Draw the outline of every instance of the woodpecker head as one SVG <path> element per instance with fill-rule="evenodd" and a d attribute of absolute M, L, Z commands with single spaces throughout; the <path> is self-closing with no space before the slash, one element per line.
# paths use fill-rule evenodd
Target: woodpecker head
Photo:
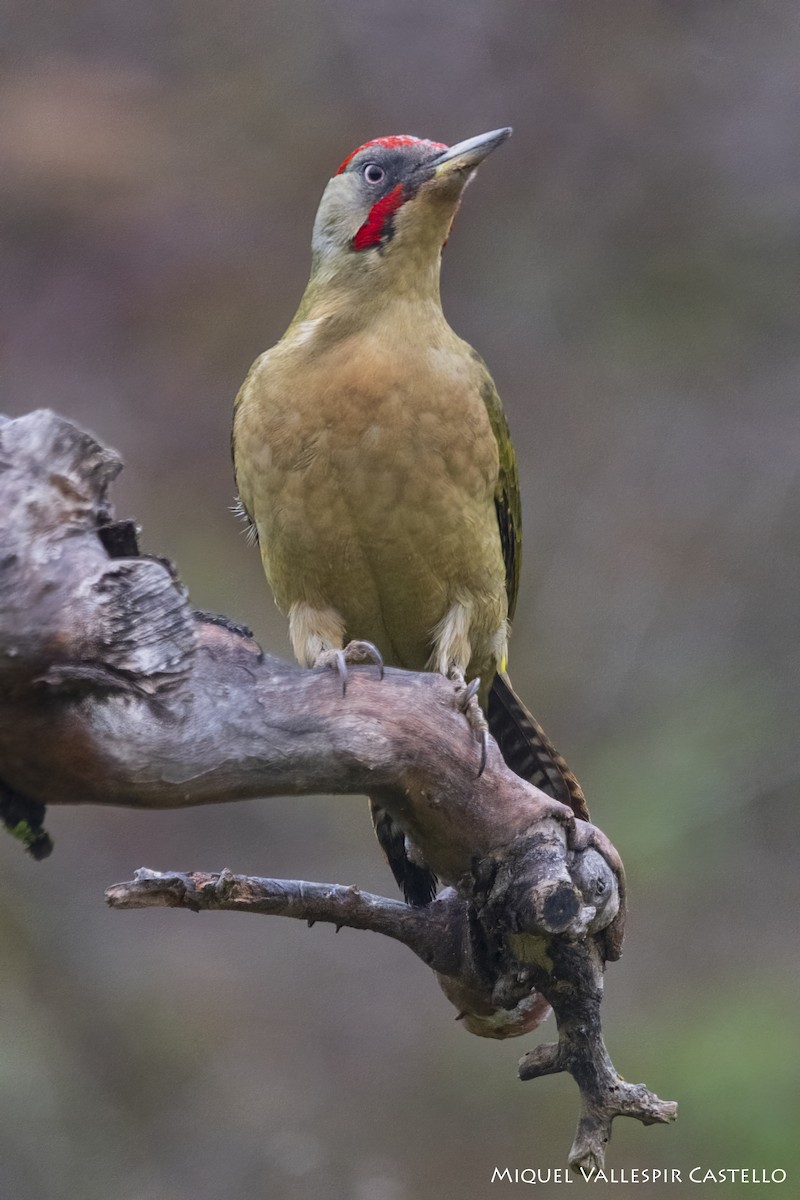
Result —
<path fill-rule="evenodd" d="M 449 148 L 440 143 L 405 135 L 384 137 L 369 141 L 347 156 L 325 189 L 316 218 L 312 241 L 314 274 L 330 277 L 343 273 L 348 276 L 371 273 L 392 261 L 438 262 L 440 251 L 447 238 L 464 189 L 482 160 L 512 134 L 510 127 L 475 136 Z"/>

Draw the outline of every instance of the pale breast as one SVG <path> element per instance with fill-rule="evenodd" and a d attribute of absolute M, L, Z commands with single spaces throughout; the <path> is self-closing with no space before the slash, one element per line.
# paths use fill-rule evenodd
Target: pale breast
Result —
<path fill-rule="evenodd" d="M 391 663 L 422 669 L 430 651 L 430 632 L 457 598 L 475 598 L 479 623 L 495 630 L 505 619 L 504 571 L 493 498 L 498 469 L 497 447 L 480 393 L 475 364 L 458 342 L 428 347 L 412 360 L 392 353 L 375 335 L 360 334 L 315 355 L 279 347 L 260 360 L 244 386 L 236 417 L 237 477 L 244 502 L 257 524 L 266 573 L 280 607 L 286 612 L 295 600 L 332 607 L 343 615 L 349 636 L 373 639 Z"/>

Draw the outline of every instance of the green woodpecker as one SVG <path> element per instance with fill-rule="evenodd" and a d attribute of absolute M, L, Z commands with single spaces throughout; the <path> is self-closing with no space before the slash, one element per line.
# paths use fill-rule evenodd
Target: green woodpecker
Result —
<path fill-rule="evenodd" d="M 288 617 L 291 645 L 300 664 L 345 666 L 342 650 L 355 639 L 374 646 L 388 664 L 412 670 L 436 670 L 460 682 L 480 679 L 477 698 L 509 766 L 587 819 L 585 800 L 577 781 L 512 689 L 506 674 L 508 628 L 517 599 L 521 542 L 520 500 L 514 451 L 498 393 L 481 357 L 452 331 L 442 312 L 439 287 L 441 254 L 466 185 L 483 159 L 511 134 L 502 128 L 450 146 L 409 136 L 378 137 L 349 154 L 324 191 L 313 229 L 311 277 L 297 312 L 282 340 L 255 361 L 236 399 L 233 434 L 235 472 L 242 508 L 256 531 L 267 578 L 280 610 Z M 424 904 L 435 894 L 436 881 L 389 814 L 372 805 L 376 832 L 409 903 Z M 461 693 L 468 701 L 478 685 Z"/>

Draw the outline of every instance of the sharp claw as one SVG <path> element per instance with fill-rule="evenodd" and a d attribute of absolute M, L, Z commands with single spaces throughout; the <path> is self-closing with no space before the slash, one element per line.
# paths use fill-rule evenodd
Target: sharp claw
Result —
<path fill-rule="evenodd" d="M 466 693 L 465 706 L 469 704 L 477 694 L 480 687 L 480 677 L 475 677 L 468 686 Z"/>
<path fill-rule="evenodd" d="M 358 644 L 370 653 L 375 664 L 379 669 L 379 678 L 383 680 L 385 671 L 383 658 L 379 650 L 372 642 L 366 641 L 362 641 Z"/>
<path fill-rule="evenodd" d="M 346 695 L 348 676 L 348 669 L 345 655 L 342 650 L 336 650 L 335 657 L 336 669 L 342 684 L 342 696 Z"/>
<path fill-rule="evenodd" d="M 487 763 L 489 734 L 488 730 L 483 730 L 481 736 L 481 750 L 480 763 L 477 775 L 477 779 L 481 777 L 485 769 Z"/>

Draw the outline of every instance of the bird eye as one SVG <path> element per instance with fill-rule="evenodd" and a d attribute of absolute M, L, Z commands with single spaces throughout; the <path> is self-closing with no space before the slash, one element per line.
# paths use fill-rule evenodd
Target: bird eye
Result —
<path fill-rule="evenodd" d="M 382 182 L 385 177 L 385 171 L 377 164 L 372 162 L 366 164 L 363 169 L 363 175 L 367 182 L 374 185 Z"/>

